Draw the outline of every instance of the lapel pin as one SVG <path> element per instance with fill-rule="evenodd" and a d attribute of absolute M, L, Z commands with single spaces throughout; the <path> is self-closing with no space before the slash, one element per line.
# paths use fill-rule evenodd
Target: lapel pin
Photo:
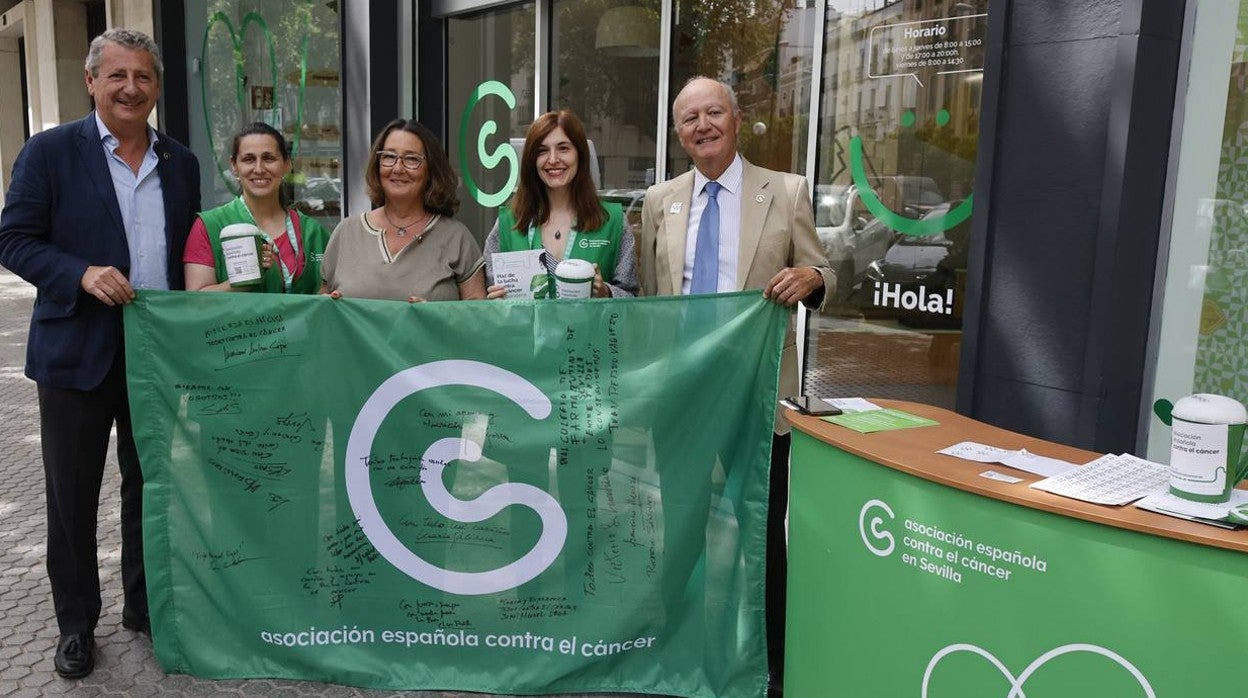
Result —
<path fill-rule="evenodd" d="M 682 208 L 682 202 L 675 202 L 671 204 L 669 211 L 672 214 L 679 214 Z"/>
<path fill-rule="evenodd" d="M 760 194 L 756 196 L 756 200 L 759 204 L 765 201 L 765 197 L 761 194 Z"/>
<path fill-rule="evenodd" d="M 163 159 L 165 160 L 169 160 L 170 158 L 170 154 L 167 152 L 163 154 Z"/>

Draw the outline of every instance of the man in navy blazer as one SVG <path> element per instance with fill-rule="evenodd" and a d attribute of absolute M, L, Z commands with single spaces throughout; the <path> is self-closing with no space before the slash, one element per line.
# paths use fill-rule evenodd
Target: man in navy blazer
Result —
<path fill-rule="evenodd" d="M 200 205 L 199 167 L 191 151 L 146 123 L 160 93 L 163 69 L 158 48 L 149 36 L 133 30 L 111 29 L 92 41 L 83 73 L 96 109 L 84 118 L 32 136 L 18 155 L 0 221 L 0 263 L 38 288 L 29 332 L 26 375 L 38 385 L 48 516 L 47 564 L 60 634 L 55 657 L 56 672 L 67 679 L 87 676 L 94 667 L 94 632 L 101 610 L 96 533 L 100 490 L 111 427 L 116 424 L 121 477 L 122 573 L 124 590 L 123 627 L 149 632 L 141 535 L 142 477 L 135 448 L 127 399 L 121 306 L 135 298 L 135 288 L 178 289 L 184 287 L 182 257 L 187 234 Z"/>

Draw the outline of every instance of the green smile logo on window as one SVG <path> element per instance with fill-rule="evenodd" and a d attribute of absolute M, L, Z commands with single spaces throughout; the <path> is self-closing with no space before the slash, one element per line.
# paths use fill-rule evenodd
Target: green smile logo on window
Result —
<path fill-rule="evenodd" d="M 482 83 L 471 93 L 461 116 L 458 148 L 463 178 L 470 195 L 480 205 L 486 207 L 497 207 L 505 202 L 517 184 L 519 172 L 518 158 L 514 148 L 507 142 L 500 143 L 492 150 L 487 150 L 487 140 L 497 132 L 498 126 L 494 119 L 486 120 L 477 135 L 477 154 L 483 166 L 488 169 L 494 169 L 505 160 L 509 163 L 507 183 L 496 193 L 482 192 L 467 166 L 467 138 L 470 119 L 477 104 L 489 95 L 502 99 L 510 110 L 516 107 L 516 97 L 504 83 L 491 80 Z"/>
<path fill-rule="evenodd" d="M 881 200 L 872 187 L 865 168 L 862 136 L 854 136 L 850 141 L 850 159 L 851 173 L 863 203 L 872 214 L 894 230 L 904 235 L 915 237 L 929 237 L 950 229 L 969 218 L 973 205 L 973 196 L 968 196 L 959 204 L 944 214 L 920 219 L 915 219 L 904 216 L 892 210 Z"/>

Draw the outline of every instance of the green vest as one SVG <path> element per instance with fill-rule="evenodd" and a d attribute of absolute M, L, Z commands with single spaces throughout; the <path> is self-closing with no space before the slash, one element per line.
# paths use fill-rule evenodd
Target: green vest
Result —
<path fill-rule="evenodd" d="M 608 215 L 602 227 L 594 231 L 575 231 L 569 239 L 564 258 L 584 260 L 598 265 L 603 280 L 609 283 L 615 278 L 614 273 L 619 252 L 621 237 L 624 231 L 622 206 L 618 203 L 604 201 L 601 205 Z M 541 246 L 540 240 L 531 241 L 528 232 L 515 230 L 516 223 L 510 207 L 504 206 L 499 208 L 499 237 L 500 251 L 507 252 L 534 249 Z"/>
<path fill-rule="evenodd" d="M 304 258 L 303 272 L 292 280 L 291 293 L 306 294 L 317 294 L 322 283 L 320 267 L 323 255 L 330 234 L 314 219 L 292 210 L 297 217 L 295 227 L 300 240 L 301 252 Z M 253 223 L 253 218 L 241 199 L 236 198 L 230 202 L 199 214 L 207 230 L 210 244 L 213 251 L 217 281 L 222 282 L 227 280 L 225 260 L 219 235 L 225 226 L 236 223 Z M 263 271 L 262 284 L 257 290 L 268 293 L 284 293 L 284 283 L 280 265 L 276 263 Z"/>

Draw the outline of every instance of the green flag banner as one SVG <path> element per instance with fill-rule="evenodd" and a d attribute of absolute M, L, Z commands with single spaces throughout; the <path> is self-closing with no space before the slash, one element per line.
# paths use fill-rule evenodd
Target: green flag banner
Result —
<path fill-rule="evenodd" d="M 763 604 L 767 478 L 778 372 L 787 312 L 754 293 L 609 301 L 407 303 L 274 295 L 145 292 L 124 311 L 131 405 L 144 477 L 144 537 L 155 653 L 165 670 L 213 678 L 300 678 L 387 689 L 440 689 L 522 694 L 619 691 L 705 697 L 762 697 L 766 683 Z"/>

